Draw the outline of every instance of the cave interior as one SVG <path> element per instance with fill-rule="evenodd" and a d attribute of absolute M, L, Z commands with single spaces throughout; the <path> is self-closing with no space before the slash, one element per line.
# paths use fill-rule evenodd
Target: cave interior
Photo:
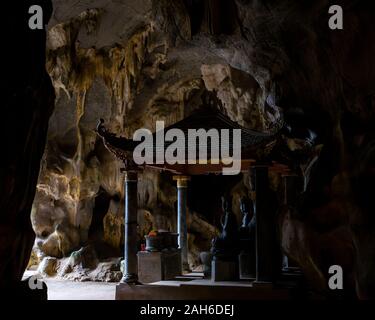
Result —
<path fill-rule="evenodd" d="M 185 271 L 189 270 L 185 283 L 212 272 L 208 255 L 223 255 L 226 262 L 228 247 L 234 244 L 247 231 L 245 253 L 251 256 L 253 279 L 242 280 L 246 290 L 239 293 L 242 298 L 280 298 L 280 287 L 294 288 L 293 293 L 304 297 L 364 299 L 375 299 L 375 218 L 374 214 L 375 142 L 374 122 L 375 118 L 375 3 L 355 0 L 280 1 L 220 0 L 143 0 L 103 1 L 25 0 L 16 4 L 8 4 L 2 36 L 5 45 L 3 70 L 5 75 L 1 135 L 4 139 L 0 172 L 0 288 L 9 289 L 16 295 L 46 299 L 46 294 L 29 290 L 24 274 L 37 274 L 47 282 L 53 280 L 120 283 L 132 277 L 137 250 L 144 250 L 145 236 L 156 230 L 178 233 Z M 214 109 L 244 131 L 271 137 L 272 142 L 255 146 L 240 173 L 226 176 L 208 168 L 194 174 L 160 166 L 133 167 L 128 162 L 130 148 L 111 147 L 113 137 L 129 142 L 140 127 L 155 132 L 157 120 L 171 126 L 199 113 L 202 108 Z M 329 7 L 337 3 L 343 8 L 345 30 L 329 30 Z M 30 30 L 28 7 L 37 4 L 43 9 L 43 29 Z M 344 290 L 330 290 L 331 266 L 342 268 Z M 275 285 L 265 292 L 249 285 L 254 279 Z M 131 225 L 130 216 L 138 222 L 133 231 L 125 231 L 125 225 Z M 243 201 L 249 204 L 245 230 Z M 116 289 L 116 298 L 127 296 L 127 292 Z M 97 126 L 101 118 L 106 128 L 102 133 Z M 130 178 L 136 170 L 135 188 Z M 229 230 L 236 222 L 238 233 Z M 146 285 L 139 292 L 153 290 Z M 223 219 L 233 221 L 224 227 Z M 130 238 L 133 248 L 126 247 Z"/>

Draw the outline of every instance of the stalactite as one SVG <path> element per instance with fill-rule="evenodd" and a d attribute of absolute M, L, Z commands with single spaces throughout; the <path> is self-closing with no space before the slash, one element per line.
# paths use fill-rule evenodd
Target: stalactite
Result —
<path fill-rule="evenodd" d="M 115 107 L 114 117 L 124 115 L 124 111 L 131 109 L 133 98 L 139 89 L 141 73 L 146 54 L 150 51 L 149 39 L 153 31 L 153 26 L 150 24 L 139 30 L 123 44 L 117 44 L 112 47 L 99 49 L 91 48 L 82 48 L 77 40 L 78 29 L 81 28 L 83 23 L 89 21 L 91 26 L 92 32 L 99 21 L 100 11 L 96 10 L 90 10 L 70 22 L 54 26 L 49 32 L 50 36 L 50 46 L 48 53 L 47 69 L 53 81 L 58 97 L 62 88 L 68 95 L 69 99 L 75 93 L 79 96 L 82 92 L 86 92 L 91 86 L 94 80 L 98 77 L 102 78 L 110 91 L 114 99 Z M 118 129 L 124 126 L 121 117 L 117 117 L 118 121 Z M 81 108 L 78 101 L 77 108 Z"/>

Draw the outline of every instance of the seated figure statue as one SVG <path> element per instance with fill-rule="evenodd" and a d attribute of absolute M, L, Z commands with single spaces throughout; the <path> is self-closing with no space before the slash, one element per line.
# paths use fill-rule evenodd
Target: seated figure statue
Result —
<path fill-rule="evenodd" d="M 221 218 L 222 233 L 219 236 L 213 239 L 211 251 L 214 256 L 214 259 L 229 260 L 235 259 L 237 254 L 239 253 L 239 237 L 238 226 L 237 222 L 236 217 L 233 213 L 231 207 L 231 197 L 222 197 L 222 203 L 223 215 Z"/>
<path fill-rule="evenodd" d="M 239 230 L 240 236 L 240 248 L 241 252 L 239 257 L 240 269 L 240 277 L 244 279 L 255 278 L 256 250 L 255 244 L 256 222 L 256 218 L 254 212 L 254 205 L 252 200 L 247 197 L 242 197 L 240 201 L 240 208 L 243 218 L 242 225 Z"/>
<path fill-rule="evenodd" d="M 250 198 L 246 197 L 242 197 L 240 201 L 240 209 L 243 217 L 242 222 L 242 224 L 239 230 L 240 232 L 240 239 L 250 239 L 254 235 L 255 231 L 256 222 L 254 212 L 254 206 L 253 202 Z"/>

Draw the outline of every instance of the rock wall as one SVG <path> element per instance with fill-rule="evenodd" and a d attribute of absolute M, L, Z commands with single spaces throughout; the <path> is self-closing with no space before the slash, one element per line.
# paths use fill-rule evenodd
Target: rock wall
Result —
<path fill-rule="evenodd" d="M 374 275 L 364 256 L 373 256 L 375 250 L 366 244 L 374 235 L 369 177 L 373 177 L 374 101 L 375 66 L 371 58 L 375 55 L 373 15 L 374 4 L 354 0 L 301 2 L 289 0 L 281 1 L 214 0 L 204 1 L 175 0 L 111 1 L 96 0 L 89 2 L 55 0 L 53 17 L 48 27 L 47 68 L 55 88 L 57 99 L 50 126 L 32 214 L 33 227 L 38 237 L 37 245 L 44 254 L 56 257 L 66 256 L 90 240 L 90 228 L 102 232 L 100 240 L 115 250 L 121 248 L 123 182 L 119 170 L 121 166 L 105 149 L 93 130 L 98 118 L 104 118 L 111 131 L 129 137 L 140 127 L 154 129 L 155 120 L 165 120 L 167 125 L 182 119 L 198 108 L 209 93 L 217 98 L 217 106 L 231 118 L 247 127 L 264 131 L 271 130 L 282 117 L 298 131 L 312 129 L 320 146 L 319 159 L 306 187 L 298 219 L 293 219 L 293 228 L 280 228 L 296 246 L 283 242 L 283 250 L 300 262 L 303 269 L 313 279 L 324 279 L 316 285 L 321 290 L 326 282 L 326 266 L 344 256 L 343 248 L 354 258 L 346 264 L 351 275 L 356 267 L 362 275 L 348 280 L 352 287 L 357 280 L 358 292 L 373 292 Z M 175 190 L 171 177 L 147 170 L 141 177 L 139 189 L 141 234 L 151 227 L 175 228 Z M 328 27 L 328 6 L 338 3 L 344 7 L 345 31 L 331 31 Z M 229 187 L 237 195 L 249 193 L 247 176 Z M 214 209 L 197 206 L 197 222 L 200 215 L 214 225 Z M 194 194 L 190 208 L 192 212 L 199 196 Z M 197 239 L 195 230 L 191 222 L 189 231 Z M 209 239 L 204 239 L 199 248 L 207 247 Z M 353 240 L 356 246 L 339 246 Z M 301 233 L 318 240 L 310 242 Z M 217 197 L 206 195 L 213 203 Z M 345 199 L 346 206 L 338 205 Z"/>
<path fill-rule="evenodd" d="M 48 122 L 54 106 L 54 91 L 45 67 L 45 57 L 46 37 L 45 30 L 30 30 L 28 26 L 28 8 L 34 4 L 45 5 L 44 21 L 48 21 L 52 11 L 51 1 L 24 1 L 15 3 L 3 5 L 3 26 L 1 30 L 1 37 L 4 45 L 2 71 L 3 78 L 2 87 L 2 116 L 1 135 L 3 139 L 1 155 L 0 180 L 0 287 L 7 295 L 27 293 L 22 287 L 20 282 L 24 271 L 27 265 L 35 236 L 30 224 L 30 212 L 35 193 L 38 176 L 40 161 L 43 154 L 46 139 Z"/>
<path fill-rule="evenodd" d="M 123 6 L 113 2 L 98 1 L 85 5 L 54 1 L 54 14 L 48 28 L 47 51 L 47 68 L 55 88 L 57 98 L 53 115 L 50 121 L 47 143 L 32 213 L 33 226 L 37 236 L 36 247 L 38 261 L 46 255 L 61 258 L 66 256 L 90 240 L 90 229 L 94 223 L 103 224 L 101 240 L 114 249 L 108 252 L 121 254 L 123 239 L 123 178 L 120 172 L 121 165 L 104 147 L 94 131 L 98 119 L 103 118 L 111 131 L 124 136 L 131 136 L 135 129 L 143 127 L 153 130 L 156 120 L 163 120 L 169 125 L 181 119 L 203 104 L 205 95 L 209 92 L 216 92 L 220 106 L 233 119 L 248 127 L 266 131 L 280 115 L 277 107 L 266 103 L 267 93 L 251 74 L 230 65 L 229 61 L 239 64 L 241 59 L 232 56 L 236 49 L 229 47 L 224 54 L 221 47 L 214 43 L 209 34 L 195 40 L 191 39 L 190 20 L 183 1 L 128 1 Z M 172 177 L 147 170 L 141 175 L 139 189 L 139 202 L 140 238 L 152 228 L 176 230 L 176 192 Z M 209 232 L 203 238 L 203 247 L 207 250 L 213 233 Z M 192 213 L 195 220 L 200 221 L 199 215 L 204 216 L 206 212 Z M 196 255 L 191 262 L 193 266 L 198 264 Z M 205 230 L 194 231 L 192 226 L 191 235 Z M 171 14 L 172 6 L 178 14 Z M 273 113 L 266 113 L 266 105 Z"/>

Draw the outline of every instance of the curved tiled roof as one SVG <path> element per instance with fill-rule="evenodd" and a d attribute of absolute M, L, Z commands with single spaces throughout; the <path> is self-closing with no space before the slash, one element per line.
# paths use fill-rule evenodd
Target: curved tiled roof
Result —
<path fill-rule="evenodd" d="M 281 129 L 281 125 L 271 133 L 258 132 L 244 127 L 233 121 L 227 116 L 217 110 L 207 109 L 197 112 L 174 124 L 165 128 L 164 131 L 165 132 L 171 129 L 179 129 L 183 131 L 186 138 L 188 135 L 188 130 L 191 129 L 195 130 L 202 129 L 207 131 L 211 129 L 218 129 L 216 130 L 226 129 L 230 129 L 230 151 L 232 151 L 232 145 L 233 137 L 232 132 L 235 128 L 241 130 L 241 149 L 245 151 L 251 149 L 255 149 L 266 145 L 276 140 L 278 133 Z M 133 151 L 136 146 L 140 143 L 132 140 L 117 136 L 107 131 L 101 121 L 98 126 L 97 129 L 98 134 L 105 140 L 105 144 L 124 151 Z M 169 142 L 165 141 L 164 145 L 165 149 L 174 142 Z M 155 140 L 156 133 L 153 133 L 153 140 Z M 157 147 L 154 143 L 153 145 L 154 149 Z M 210 151 L 210 145 L 208 145 L 208 151 Z M 186 148 L 190 147 L 186 143 Z"/>

